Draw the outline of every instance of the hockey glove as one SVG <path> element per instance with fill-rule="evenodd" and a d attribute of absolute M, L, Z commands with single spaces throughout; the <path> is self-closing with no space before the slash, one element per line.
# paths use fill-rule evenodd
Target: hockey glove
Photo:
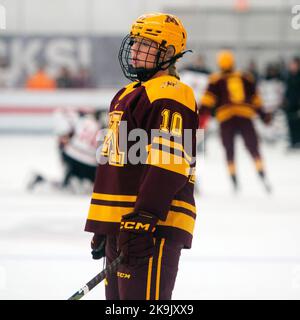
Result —
<path fill-rule="evenodd" d="M 153 255 L 154 251 L 154 247 L 153 232 L 155 231 L 155 227 L 158 221 L 157 217 L 147 212 L 135 212 L 124 215 L 122 218 L 120 228 L 120 232 L 118 242 L 118 247 L 124 257 L 123 259 L 123 263 L 131 266 L 144 264 Z"/>
<path fill-rule="evenodd" d="M 271 113 L 265 113 L 264 118 L 263 116 L 263 121 L 266 125 L 270 125 L 272 123 L 273 117 Z"/>
<path fill-rule="evenodd" d="M 105 235 L 95 234 L 94 235 L 91 242 L 91 246 L 92 252 L 91 251 L 92 257 L 92 258 L 96 260 L 100 259 L 105 256 L 105 249 L 106 237 Z"/>
<path fill-rule="evenodd" d="M 258 112 L 261 119 L 264 123 L 266 125 L 270 125 L 273 119 L 272 113 L 267 112 L 260 110 Z"/>

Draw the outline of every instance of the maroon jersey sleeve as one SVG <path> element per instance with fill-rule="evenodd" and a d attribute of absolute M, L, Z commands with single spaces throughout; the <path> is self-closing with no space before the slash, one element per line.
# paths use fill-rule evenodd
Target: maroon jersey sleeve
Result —
<path fill-rule="evenodd" d="M 147 131 L 149 142 L 147 149 L 148 154 L 147 158 L 145 172 L 139 190 L 137 200 L 135 206 L 135 210 L 141 210 L 149 212 L 155 215 L 161 220 L 165 220 L 172 201 L 177 193 L 187 184 L 191 182 L 192 173 L 195 166 L 195 150 L 197 121 L 196 102 L 193 110 L 174 100 L 168 99 L 161 99 L 152 103 L 151 108 L 147 115 L 147 120 L 145 126 Z"/>
<path fill-rule="evenodd" d="M 267 117 L 267 115 L 263 109 L 263 103 L 255 82 L 252 76 L 247 74 L 243 74 L 243 79 L 245 87 L 247 92 L 249 103 L 260 117 L 263 121 L 265 121 Z"/>
<path fill-rule="evenodd" d="M 219 104 L 218 89 L 215 77 L 214 75 L 210 77 L 208 85 L 206 90 L 201 98 L 200 102 L 199 103 L 199 117 L 201 117 L 207 115 L 211 115 L 214 108 Z"/>

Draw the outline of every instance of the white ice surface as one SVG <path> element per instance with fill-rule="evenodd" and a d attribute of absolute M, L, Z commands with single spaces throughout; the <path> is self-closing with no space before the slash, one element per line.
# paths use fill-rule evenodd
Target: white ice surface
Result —
<path fill-rule="evenodd" d="M 198 177 L 201 183 L 201 194 L 197 198 L 197 221 L 192 249 L 183 251 L 176 283 L 172 299 L 300 299 L 300 152 L 286 152 L 284 145 L 266 146 L 262 148 L 269 177 L 275 191 L 271 196 L 265 193 L 255 173 L 254 166 L 240 141 L 237 153 L 238 172 L 242 188 L 239 195 L 232 194 L 224 162 L 223 151 L 218 140 L 213 138 L 208 141 L 204 161 L 200 158 Z M 9 136 L 1 135 L 0 141 L 0 299 L 66 299 L 70 296 L 102 269 L 102 264 L 90 258 L 90 234 L 83 232 L 89 204 L 89 196 L 61 194 L 57 192 L 26 192 L 24 186 L 32 171 L 39 171 L 52 178 L 58 178 L 61 172 L 54 138 L 50 136 Z M 104 286 L 102 283 L 83 299 L 104 299 Z"/>

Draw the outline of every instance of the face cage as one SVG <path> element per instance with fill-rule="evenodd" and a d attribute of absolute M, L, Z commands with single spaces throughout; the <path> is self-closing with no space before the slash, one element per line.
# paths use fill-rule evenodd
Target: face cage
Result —
<path fill-rule="evenodd" d="M 134 38 L 127 35 L 123 40 L 119 52 L 119 61 L 123 72 L 125 77 L 133 81 L 146 81 L 151 78 L 154 74 L 160 70 L 164 69 L 161 62 L 163 61 L 166 53 L 166 49 L 161 46 L 159 46 L 156 42 L 143 37 Z M 150 53 L 152 48 L 157 49 L 155 54 Z M 142 60 L 136 58 L 140 55 L 146 57 Z M 138 63 L 143 66 L 136 67 L 135 68 L 134 64 Z M 151 68 L 147 68 L 147 64 L 151 64 L 154 66 Z M 134 43 L 138 43 L 134 50 L 132 47 Z M 143 50 L 140 48 L 143 47 Z"/>

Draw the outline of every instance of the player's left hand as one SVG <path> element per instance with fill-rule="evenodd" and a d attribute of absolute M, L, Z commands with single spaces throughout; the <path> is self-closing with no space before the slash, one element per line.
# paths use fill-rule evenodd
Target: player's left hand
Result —
<path fill-rule="evenodd" d="M 155 231 L 155 227 L 158 221 L 157 217 L 147 212 L 132 212 L 134 213 L 127 214 L 122 217 L 120 228 L 120 232 L 118 242 L 118 247 L 120 251 L 123 255 L 123 263 L 129 265 L 137 265 L 145 263 L 154 253 L 154 247 L 153 232 Z"/>

